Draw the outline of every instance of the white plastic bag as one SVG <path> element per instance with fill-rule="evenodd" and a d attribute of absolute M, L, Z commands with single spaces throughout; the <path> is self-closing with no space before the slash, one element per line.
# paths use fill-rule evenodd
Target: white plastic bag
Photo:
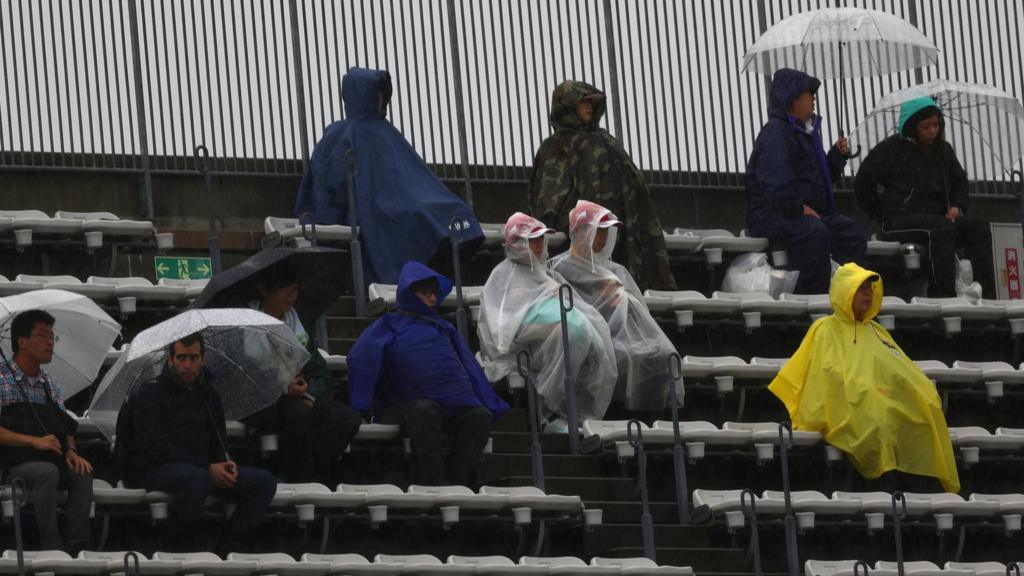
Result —
<path fill-rule="evenodd" d="M 973 303 L 978 303 L 982 295 L 982 289 L 981 285 L 973 280 L 973 268 L 970 260 L 964 259 L 957 259 L 957 274 L 955 280 L 955 288 L 958 297 L 962 297 Z"/>
<path fill-rule="evenodd" d="M 768 262 L 768 256 L 764 253 L 745 253 L 734 259 L 725 273 L 722 286 L 722 291 L 743 293 L 756 292 L 765 292 L 776 298 L 783 293 L 792 292 L 795 288 L 799 271 L 774 270 Z"/>

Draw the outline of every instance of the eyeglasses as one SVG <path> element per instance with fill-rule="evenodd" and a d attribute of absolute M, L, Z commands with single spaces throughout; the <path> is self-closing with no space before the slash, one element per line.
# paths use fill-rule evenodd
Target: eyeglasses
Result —
<path fill-rule="evenodd" d="M 59 342 L 60 337 L 52 332 L 47 332 L 43 333 L 36 333 L 29 336 L 31 338 L 39 338 L 51 341 L 55 343 Z"/>

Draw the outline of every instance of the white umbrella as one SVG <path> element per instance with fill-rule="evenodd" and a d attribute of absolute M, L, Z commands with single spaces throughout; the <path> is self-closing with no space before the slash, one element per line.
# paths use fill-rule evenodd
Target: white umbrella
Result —
<path fill-rule="evenodd" d="M 870 147 L 896 132 L 902 103 L 927 95 L 936 100 L 944 116 L 946 138 L 953 144 L 958 157 L 979 159 L 970 170 L 975 179 L 991 179 L 1009 171 L 1024 156 L 1024 106 L 1012 94 L 990 86 L 938 79 L 891 93 L 882 98 L 871 113 L 857 126 L 852 137 L 855 141 Z"/>
<path fill-rule="evenodd" d="M 129 345 L 127 350 L 102 379 L 89 411 L 89 416 L 109 439 L 114 433 L 117 415 L 125 399 L 139 385 L 159 375 L 166 363 L 168 346 L 187 335 L 202 332 L 206 351 L 204 364 L 214 375 L 213 386 L 218 391 L 227 420 L 241 418 L 273 403 L 286 389 L 288 384 L 309 359 L 309 355 L 290 328 L 278 320 L 255 309 L 216 309 L 189 310 L 139 333 Z"/>
<path fill-rule="evenodd" d="M 10 331 L 10 324 L 18 313 L 33 309 L 45 310 L 55 318 L 54 332 L 58 339 L 54 346 L 53 360 L 43 367 L 55 380 L 60 388 L 62 397 L 67 399 L 90 386 L 100 370 L 106 353 L 120 333 L 121 326 L 88 297 L 63 290 L 46 289 L 34 291 L 0 299 L 0 346 L 5 357 L 13 362 Z"/>
<path fill-rule="evenodd" d="M 828 8 L 797 14 L 780 21 L 759 37 L 743 56 L 743 71 L 770 74 L 782 67 L 798 69 L 821 78 L 862 77 L 884 75 L 931 65 L 937 63 L 938 51 L 936 45 L 910 23 L 890 13 L 858 8 Z"/>
<path fill-rule="evenodd" d="M 828 8 L 796 14 L 780 21 L 762 34 L 743 56 L 743 71 L 770 74 L 783 67 L 798 69 L 821 79 L 880 76 L 931 65 L 937 62 L 938 48 L 912 24 L 890 13 L 858 8 Z M 845 112 L 845 83 L 840 83 L 840 136 L 844 136 Z"/>

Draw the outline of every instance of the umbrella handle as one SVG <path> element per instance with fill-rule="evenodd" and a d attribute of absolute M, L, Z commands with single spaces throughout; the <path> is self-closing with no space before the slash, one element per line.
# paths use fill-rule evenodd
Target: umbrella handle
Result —
<path fill-rule="evenodd" d="M 855 152 L 848 152 L 842 156 L 846 159 L 852 159 L 857 157 L 861 155 L 862 149 L 861 145 L 858 144 Z M 839 128 L 839 138 L 845 138 L 845 132 L 843 128 Z"/>
<path fill-rule="evenodd" d="M 194 156 L 196 163 L 196 170 L 201 174 L 206 174 L 208 170 L 208 166 L 207 165 L 209 157 L 209 153 L 208 149 L 205 145 L 201 144 L 194 148 Z"/>

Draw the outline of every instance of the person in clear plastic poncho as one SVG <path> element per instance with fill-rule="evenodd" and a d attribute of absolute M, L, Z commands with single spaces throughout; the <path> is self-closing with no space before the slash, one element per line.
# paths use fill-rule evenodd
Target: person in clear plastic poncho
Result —
<path fill-rule="evenodd" d="M 550 231 L 542 222 L 522 213 L 515 213 L 505 224 L 506 259 L 493 269 L 481 296 L 481 312 L 478 327 L 481 349 L 478 358 L 492 382 L 517 371 L 517 354 L 524 349 L 531 351 L 535 388 L 543 399 L 545 416 L 564 419 L 564 362 L 560 320 L 559 289 L 565 280 L 547 268 L 547 241 L 545 233 Z M 612 355 L 613 346 L 608 326 L 596 309 L 578 299 L 567 316 L 573 374 L 575 378 L 577 413 L 580 420 L 602 417 L 612 397 L 616 380 L 616 366 Z"/>
<path fill-rule="evenodd" d="M 613 340 L 618 371 L 618 390 L 623 393 L 626 408 L 634 410 L 660 410 L 668 405 L 668 359 L 676 350 L 651 315 L 636 283 L 626 268 L 610 259 L 615 244 L 618 220 L 611 211 L 595 203 L 581 200 L 569 214 L 571 250 L 553 259 L 551 266 L 571 284 L 577 297 L 593 306 L 608 323 Z M 677 382 L 677 394 L 681 403 L 683 395 L 682 385 Z"/>

